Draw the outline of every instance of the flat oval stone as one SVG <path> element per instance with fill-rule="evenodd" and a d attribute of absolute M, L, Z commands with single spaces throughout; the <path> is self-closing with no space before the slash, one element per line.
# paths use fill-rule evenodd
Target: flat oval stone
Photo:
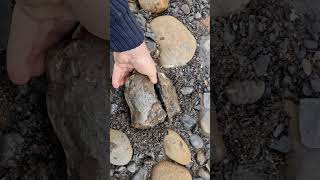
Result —
<path fill-rule="evenodd" d="M 110 163 L 114 165 L 120 166 L 128 164 L 131 159 L 133 154 L 133 150 L 129 140 L 127 136 L 122 132 L 118 130 L 110 129 Z"/>
<path fill-rule="evenodd" d="M 168 8 L 169 4 L 169 0 L 139 0 L 139 3 L 142 8 L 147 12 L 156 13 L 160 13 L 164 11 Z"/>
<path fill-rule="evenodd" d="M 183 139 L 174 131 L 169 129 L 166 136 L 164 138 L 163 147 L 164 145 L 165 154 L 171 159 L 179 163 L 179 164 L 186 165 L 190 163 L 191 161 L 191 154 L 189 149 L 187 145 Z"/>
<path fill-rule="evenodd" d="M 184 65 L 189 62 L 192 58 L 195 52 L 197 45 L 196 41 L 194 37 L 188 29 L 178 20 L 174 17 L 170 16 L 161 16 L 156 18 L 150 23 L 152 31 L 156 34 L 156 40 L 159 45 L 160 55 L 160 60 L 159 64 L 165 68 L 169 68 L 176 67 Z"/>
<path fill-rule="evenodd" d="M 125 83 L 125 93 L 124 91 L 126 101 L 130 109 L 131 117 L 131 123 L 133 127 L 140 129 L 145 129 L 153 127 L 158 124 L 164 121 L 167 115 L 163 108 L 161 103 L 158 98 L 155 91 L 154 86 L 150 81 L 148 77 L 139 73 L 135 73 L 128 78 Z"/>
<path fill-rule="evenodd" d="M 168 161 L 162 161 L 153 167 L 152 172 L 152 180 L 192 180 L 192 177 L 189 171 L 184 167 L 180 165 L 178 165 Z"/>

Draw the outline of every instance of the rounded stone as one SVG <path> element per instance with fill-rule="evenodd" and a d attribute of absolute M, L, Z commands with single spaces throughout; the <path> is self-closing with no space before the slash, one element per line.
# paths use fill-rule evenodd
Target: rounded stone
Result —
<path fill-rule="evenodd" d="M 168 157 L 174 161 L 175 161 L 180 164 L 185 165 L 189 164 L 191 161 L 191 154 L 189 149 L 187 145 L 183 139 L 174 131 L 172 130 L 168 130 L 167 134 L 164 138 L 163 146 L 164 146 L 165 153 Z"/>
<path fill-rule="evenodd" d="M 205 180 L 210 180 L 210 176 L 209 172 L 205 170 L 202 168 L 198 171 L 198 175 Z"/>
<path fill-rule="evenodd" d="M 169 0 L 139 0 L 139 3 L 142 8 L 147 12 L 156 13 L 160 13 L 164 11 L 168 8 L 169 4 Z"/>
<path fill-rule="evenodd" d="M 152 180 L 192 180 L 192 177 L 189 171 L 184 167 L 180 165 L 178 165 L 168 161 L 162 161 L 153 167 L 152 172 Z"/>
<path fill-rule="evenodd" d="M 133 154 L 133 150 L 129 140 L 127 136 L 122 132 L 118 130 L 110 129 L 110 163 L 114 165 L 121 166 L 128 164 L 131 159 Z"/>
<path fill-rule="evenodd" d="M 165 68 L 169 68 L 176 67 L 184 65 L 190 61 L 193 57 L 196 50 L 197 45 L 196 41 L 194 37 L 188 29 L 178 20 L 174 17 L 170 16 L 161 16 L 156 18 L 150 23 L 152 31 L 156 34 L 156 39 L 159 46 L 160 53 L 159 64 Z"/>
<path fill-rule="evenodd" d="M 191 143 L 194 148 L 198 149 L 202 148 L 204 144 L 203 141 L 199 135 L 195 134 L 193 134 L 192 136 L 191 134 L 190 141 Z"/>
<path fill-rule="evenodd" d="M 199 150 L 196 155 L 198 163 L 200 164 L 198 165 L 203 165 L 205 162 L 205 155 L 203 151 L 201 150 Z"/>

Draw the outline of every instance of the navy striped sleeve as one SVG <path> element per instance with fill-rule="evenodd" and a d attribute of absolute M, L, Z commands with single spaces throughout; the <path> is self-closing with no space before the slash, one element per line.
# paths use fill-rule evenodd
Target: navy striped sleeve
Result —
<path fill-rule="evenodd" d="M 143 32 L 138 24 L 129 8 L 128 1 L 129 0 L 111 0 L 110 7 L 110 46 L 112 50 L 113 51 L 117 52 L 121 52 L 136 48 L 137 47 L 142 44 L 144 40 L 144 36 Z"/>

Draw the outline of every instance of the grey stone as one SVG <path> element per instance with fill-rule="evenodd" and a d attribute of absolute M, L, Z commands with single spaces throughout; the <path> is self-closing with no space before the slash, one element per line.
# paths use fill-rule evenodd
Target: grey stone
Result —
<path fill-rule="evenodd" d="M 119 172 L 126 170 L 126 167 L 125 166 L 121 166 L 116 170 Z"/>
<path fill-rule="evenodd" d="M 191 135 L 190 140 L 190 142 L 194 148 L 199 149 L 203 147 L 204 143 L 200 136 L 196 134 L 192 134 L 194 135 Z"/>
<path fill-rule="evenodd" d="M 192 93 L 194 89 L 192 88 L 194 87 L 182 87 L 184 88 L 180 88 L 182 89 L 180 90 L 183 95 L 187 95 Z"/>
<path fill-rule="evenodd" d="M 206 67 L 210 70 L 210 36 L 208 35 L 206 36 L 201 36 L 199 39 L 199 55 L 205 66 Z"/>
<path fill-rule="evenodd" d="M 197 122 L 197 120 L 186 114 L 184 114 L 181 120 L 185 128 L 186 127 L 188 129 L 194 128 L 193 127 Z"/>
<path fill-rule="evenodd" d="M 190 8 L 187 4 L 183 4 L 181 7 L 181 9 L 184 13 L 185 14 L 189 14 L 190 12 Z"/>
<path fill-rule="evenodd" d="M 300 102 L 299 116 L 299 120 L 301 139 L 302 143 L 306 146 L 310 148 L 320 148 L 320 99 L 301 99 Z"/>
<path fill-rule="evenodd" d="M 205 109 L 210 109 L 210 93 L 204 93 L 203 96 L 203 105 Z"/>
<path fill-rule="evenodd" d="M 310 61 L 311 60 L 305 59 L 302 60 L 302 65 L 303 69 L 307 76 L 308 75 L 309 76 L 312 72 L 312 65 Z"/>
<path fill-rule="evenodd" d="M 203 178 L 198 178 L 200 177 L 196 178 L 193 178 L 193 180 L 203 180 Z"/>
<path fill-rule="evenodd" d="M 289 138 L 286 136 L 282 136 L 279 140 L 275 140 L 271 143 L 269 147 L 274 150 L 278 151 L 282 153 L 288 153 L 290 151 L 291 147 Z"/>
<path fill-rule="evenodd" d="M 313 90 L 317 92 L 320 92 L 320 79 L 313 79 L 311 80 L 310 81 L 311 85 Z"/>
<path fill-rule="evenodd" d="M 158 124 L 164 122 L 166 117 L 166 113 L 163 108 L 161 103 L 158 98 L 153 85 L 150 81 L 148 77 L 139 73 L 136 73 L 127 78 L 125 85 L 125 93 L 124 91 L 126 101 L 130 109 L 131 117 L 131 123 L 133 127 L 140 129 L 145 129 L 153 127 Z"/>
<path fill-rule="evenodd" d="M 154 52 L 157 48 L 156 47 L 156 42 L 155 42 L 151 40 L 148 40 L 147 38 L 146 43 L 146 44 L 150 52 Z"/>
<path fill-rule="evenodd" d="M 304 42 L 304 46 L 308 49 L 317 49 L 318 45 L 317 41 L 305 39 Z"/>
<path fill-rule="evenodd" d="M 146 26 L 146 20 L 143 16 L 142 14 L 136 14 L 135 16 L 137 21 L 144 30 Z"/>
<path fill-rule="evenodd" d="M 132 177 L 132 180 L 147 180 L 148 172 L 148 171 L 142 168 L 140 168 L 138 172 Z"/>
<path fill-rule="evenodd" d="M 292 80 L 290 76 L 285 76 L 283 80 L 282 79 L 282 84 L 287 87 L 291 85 L 292 84 Z"/>
<path fill-rule="evenodd" d="M 260 56 L 253 64 L 253 65 L 255 72 L 257 75 L 258 76 L 264 75 L 267 71 L 269 64 L 271 60 L 271 59 L 270 55 L 262 55 L 264 56 Z"/>
<path fill-rule="evenodd" d="M 145 37 L 152 39 L 154 41 L 156 41 L 156 35 L 152 32 L 145 32 Z"/>
<path fill-rule="evenodd" d="M 200 19 L 201 19 L 202 16 L 200 12 L 198 12 L 194 15 L 195 19 L 199 20 Z"/>
<path fill-rule="evenodd" d="M 253 103 L 260 99 L 264 93 L 265 89 L 265 83 L 262 81 L 256 81 L 258 82 L 252 81 L 233 81 L 229 87 L 227 88 L 225 92 L 228 98 L 231 103 L 236 105 L 247 104 Z"/>
<path fill-rule="evenodd" d="M 128 171 L 132 173 L 136 172 L 137 168 L 137 164 L 136 166 L 135 162 L 130 163 L 127 167 Z"/>
<path fill-rule="evenodd" d="M 111 111 L 110 111 L 113 116 L 116 112 L 118 107 L 117 108 L 117 104 L 111 104 Z"/>

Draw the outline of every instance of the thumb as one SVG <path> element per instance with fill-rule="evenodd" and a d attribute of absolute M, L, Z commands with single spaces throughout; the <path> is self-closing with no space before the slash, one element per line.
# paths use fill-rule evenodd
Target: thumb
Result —
<path fill-rule="evenodd" d="M 156 84 L 158 80 L 156 72 L 154 72 L 150 74 L 149 73 L 148 77 L 153 84 Z"/>

